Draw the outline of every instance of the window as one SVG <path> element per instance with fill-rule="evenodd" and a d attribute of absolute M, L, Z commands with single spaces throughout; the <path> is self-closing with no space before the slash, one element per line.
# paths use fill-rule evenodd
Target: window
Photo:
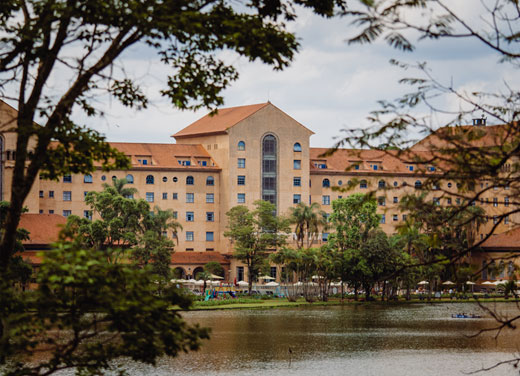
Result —
<path fill-rule="evenodd" d="M 398 185 L 399 185 L 397 181 L 394 181 L 393 184 L 394 187 L 398 187 Z"/>
<path fill-rule="evenodd" d="M 337 184 L 339 185 L 337 186 L 341 186 L 343 184 L 342 180 L 338 180 Z"/>
<path fill-rule="evenodd" d="M 194 203 L 194 193 L 186 193 L 186 203 Z"/>
<path fill-rule="evenodd" d="M 245 193 L 238 193 L 237 196 L 237 203 L 245 203 Z"/>
<path fill-rule="evenodd" d="M 398 221 L 398 215 L 396 214 L 393 215 L 393 219 L 394 223 L 396 221 Z"/>
<path fill-rule="evenodd" d="M 205 160 L 200 160 L 202 161 L 198 161 L 198 164 L 201 166 L 206 167 L 207 165 L 207 161 Z"/>
<path fill-rule="evenodd" d="M 174 211 L 172 215 L 173 217 L 173 219 L 178 219 L 178 212 L 176 211 Z"/>
<path fill-rule="evenodd" d="M 72 214 L 71 211 L 72 210 L 63 210 L 63 212 L 62 212 L 64 217 L 68 217 L 69 216 Z"/>
<path fill-rule="evenodd" d="M 134 179 L 133 175 L 129 174 L 126 177 L 126 182 L 129 184 L 134 184 Z"/>
<path fill-rule="evenodd" d="M 165 192 L 163 193 L 162 194 L 162 198 L 163 200 L 167 200 L 167 198 L 168 194 Z"/>
<path fill-rule="evenodd" d="M 270 276 L 275 279 L 277 278 L 277 268 L 276 266 L 274 267 L 270 267 Z"/>
<path fill-rule="evenodd" d="M 207 193 L 206 196 L 206 203 L 214 203 L 214 194 L 212 193 Z"/>
<path fill-rule="evenodd" d="M 355 164 L 354 167 L 355 170 L 359 170 L 360 169 L 360 165 L 359 164 Z"/>
<path fill-rule="evenodd" d="M 429 166 L 428 169 L 428 171 L 433 172 L 437 169 L 433 166 Z"/>
<path fill-rule="evenodd" d="M 168 180 L 166 176 L 163 176 L 162 181 L 166 183 L 167 181 Z"/>
<path fill-rule="evenodd" d="M 382 214 L 381 217 L 380 222 L 381 224 L 385 224 L 386 220 L 386 218 L 385 214 Z"/>
<path fill-rule="evenodd" d="M 172 199 L 175 200 L 179 199 L 178 198 L 178 193 L 173 193 L 172 195 Z"/>
<path fill-rule="evenodd" d="M 214 212 L 206 212 L 206 221 L 209 222 L 213 222 L 214 220 Z"/>
<path fill-rule="evenodd" d="M 301 152 L 302 150 L 301 144 L 297 142 L 296 142 L 293 147 L 293 151 L 296 152 Z"/>
<path fill-rule="evenodd" d="M 214 241 L 214 232 L 206 232 L 206 241 Z"/>
<path fill-rule="evenodd" d="M 84 183 L 92 183 L 93 181 L 92 175 L 88 174 L 86 175 L 84 175 Z"/>
<path fill-rule="evenodd" d="M 509 190 L 510 188 L 510 184 L 508 183 L 506 183 L 504 188 L 505 190 Z"/>
<path fill-rule="evenodd" d="M 323 195 L 322 198 L 322 205 L 330 205 L 330 196 L 328 195 Z"/>
<path fill-rule="evenodd" d="M 189 222 L 193 222 L 194 220 L 194 212 L 190 211 L 186 212 L 186 221 Z"/>
<path fill-rule="evenodd" d="M 63 182 L 66 183 L 71 183 L 72 181 L 72 176 L 70 175 L 64 175 L 63 178 Z"/>
<path fill-rule="evenodd" d="M 191 160 L 178 160 L 178 163 L 183 166 L 191 166 Z"/>
<path fill-rule="evenodd" d="M 407 220 L 407 215 L 405 214 L 402 215 L 402 220 L 405 221 Z"/>
<path fill-rule="evenodd" d="M 440 205 L 440 200 L 439 198 L 435 198 L 434 196 L 433 200 L 433 204 L 436 205 Z"/>
<path fill-rule="evenodd" d="M 186 181 L 186 185 L 194 185 L 194 180 L 193 176 L 187 176 Z"/>
<path fill-rule="evenodd" d="M 101 178 L 102 181 L 106 181 L 106 176 L 104 175 L 102 175 Z"/>
<path fill-rule="evenodd" d="M 362 189 L 366 189 L 367 187 L 367 181 L 365 180 L 361 180 L 360 184 L 360 188 Z"/>
<path fill-rule="evenodd" d="M 245 150 L 245 142 L 243 141 L 239 141 L 237 147 L 239 151 L 241 151 Z"/>
<path fill-rule="evenodd" d="M 493 207 L 498 207 L 498 199 L 499 198 L 495 197 L 493 199 Z"/>
<path fill-rule="evenodd" d="M 509 216 L 505 216 L 504 218 L 504 222 L 505 224 L 509 224 Z"/>
<path fill-rule="evenodd" d="M 63 191 L 63 201 L 71 201 L 71 191 Z"/>
<path fill-rule="evenodd" d="M 178 178 L 177 177 L 173 177 L 172 180 L 175 184 L 178 180 Z"/>
<path fill-rule="evenodd" d="M 409 171 L 414 171 L 414 166 L 412 165 L 408 165 L 407 167 Z"/>
<path fill-rule="evenodd" d="M 384 197 L 378 197 L 378 205 L 381 206 L 385 206 L 386 204 L 386 198 Z"/>
<path fill-rule="evenodd" d="M 378 188 L 383 189 L 386 187 L 386 184 L 384 180 L 380 180 L 378 183 Z"/>
<path fill-rule="evenodd" d="M 328 241 L 329 233 L 322 233 L 322 240 L 323 242 L 327 242 Z"/>
<path fill-rule="evenodd" d="M 422 182 L 419 180 L 418 179 L 415 183 L 415 188 L 417 189 L 421 189 L 422 187 Z"/>
<path fill-rule="evenodd" d="M 44 198 L 44 191 L 40 190 L 39 193 L 39 198 Z"/>
<path fill-rule="evenodd" d="M 497 216 L 493 216 L 493 224 L 497 224 L 498 222 L 498 217 Z"/>
<path fill-rule="evenodd" d="M 301 187 L 301 177 L 294 177 L 293 180 L 293 186 L 297 187 Z"/>
<path fill-rule="evenodd" d="M 294 194 L 293 197 L 293 204 L 299 204 L 301 201 L 301 194 Z"/>
<path fill-rule="evenodd" d="M 451 205 L 452 203 L 452 199 L 451 198 L 447 198 L 447 205 Z"/>
<path fill-rule="evenodd" d="M 241 169 L 245 168 L 246 163 L 246 159 L 244 158 L 238 158 L 238 163 L 237 167 Z"/>
<path fill-rule="evenodd" d="M 87 219 L 92 220 L 92 211 L 90 210 L 84 210 L 83 216 Z"/>
<path fill-rule="evenodd" d="M 450 182 L 448 182 L 447 185 L 448 188 L 451 188 L 452 187 L 452 183 Z"/>
<path fill-rule="evenodd" d="M 41 208 L 39 211 L 39 214 L 43 214 L 44 212 Z"/>
<path fill-rule="evenodd" d="M 112 180 L 114 181 L 118 178 L 116 176 L 112 176 Z"/>
<path fill-rule="evenodd" d="M 146 201 L 149 202 L 154 202 L 154 193 L 152 192 L 146 192 L 145 197 Z"/>
<path fill-rule="evenodd" d="M 206 185 L 209 186 L 214 186 L 214 178 L 212 176 L 208 176 L 206 180 Z"/>
<path fill-rule="evenodd" d="M 509 206 L 509 197 L 505 197 L 504 200 L 504 206 L 507 206 L 505 207 Z"/>
<path fill-rule="evenodd" d="M 54 214 L 54 210 L 49 210 L 49 214 Z"/>
<path fill-rule="evenodd" d="M 393 197 L 393 203 L 396 204 L 400 201 L 399 200 L 398 197 Z"/>
<path fill-rule="evenodd" d="M 330 187 L 330 180 L 326 178 L 327 179 L 323 179 L 322 183 L 322 187 Z"/>
<path fill-rule="evenodd" d="M 237 177 L 237 185 L 245 185 L 245 180 L 246 180 L 245 176 L 240 175 L 238 176 Z"/>
<path fill-rule="evenodd" d="M 461 203 L 461 199 L 460 198 L 456 198 L 456 200 L 455 200 L 457 205 L 460 205 Z"/>
<path fill-rule="evenodd" d="M 186 241 L 194 241 L 194 232 L 192 231 L 187 231 L 186 234 Z"/>
<path fill-rule="evenodd" d="M 54 198 L 54 191 L 49 191 L 49 198 Z"/>
<path fill-rule="evenodd" d="M 237 269 L 237 281 L 243 281 L 244 279 L 244 267 L 242 266 L 238 266 Z"/>
<path fill-rule="evenodd" d="M 86 200 L 86 196 L 87 196 L 89 192 L 88 191 L 84 191 L 84 197 Z"/>
<path fill-rule="evenodd" d="M 154 184 L 154 179 L 153 175 L 150 175 L 146 176 L 146 184 Z"/>
<path fill-rule="evenodd" d="M 293 163 L 293 168 L 296 170 L 300 170 L 301 168 L 301 160 L 294 160 Z"/>

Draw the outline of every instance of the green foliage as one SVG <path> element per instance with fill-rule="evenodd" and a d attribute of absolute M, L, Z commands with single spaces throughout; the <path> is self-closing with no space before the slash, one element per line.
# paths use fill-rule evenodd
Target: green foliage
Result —
<path fill-rule="evenodd" d="M 208 330 L 187 325 L 174 307 L 188 309 L 192 302 L 178 290 L 172 287 L 159 286 L 148 268 L 137 269 L 128 264 L 116 264 L 108 262 L 106 256 L 111 250 L 102 251 L 81 249 L 70 243 L 59 243 L 56 250 L 46 252 L 37 277 L 38 287 L 26 300 L 15 299 L 23 306 L 13 307 L 12 303 L 8 309 L 19 313 L 10 316 L 4 307 L 3 317 L 8 317 L 5 327 L 7 331 L 0 341 L 4 355 L 16 355 L 4 368 L 5 375 L 34 375 L 49 374 L 61 369 L 74 368 L 77 374 L 90 375 L 103 374 L 118 367 L 113 361 L 121 357 L 152 364 L 162 355 L 174 356 L 183 351 L 198 349 L 201 339 L 208 338 Z M 44 345 L 49 356 L 35 364 L 26 361 L 25 356 L 29 356 Z"/>
<path fill-rule="evenodd" d="M 251 211 L 246 206 L 236 206 L 226 213 L 228 217 L 228 230 L 223 234 L 233 242 L 234 250 L 233 256 L 238 260 L 244 263 L 248 270 L 249 294 L 251 294 L 252 282 L 258 275 L 267 262 L 268 254 L 268 250 L 275 250 L 284 245 L 286 241 L 286 234 L 289 230 L 288 221 L 284 218 L 274 215 L 276 208 L 273 204 L 265 201 L 255 201 L 255 210 Z"/>
<path fill-rule="evenodd" d="M 224 270 L 222 266 L 219 262 L 215 261 L 210 261 L 204 265 L 204 270 L 211 274 L 212 274 L 224 277 Z"/>
<path fill-rule="evenodd" d="M 295 225 L 295 232 L 297 239 L 298 248 L 304 248 L 304 243 L 307 248 L 316 240 L 320 230 L 327 227 L 327 223 L 324 210 L 320 210 L 319 203 L 313 203 L 310 205 L 301 202 L 295 207 L 291 207 L 289 219 L 291 223 Z"/>

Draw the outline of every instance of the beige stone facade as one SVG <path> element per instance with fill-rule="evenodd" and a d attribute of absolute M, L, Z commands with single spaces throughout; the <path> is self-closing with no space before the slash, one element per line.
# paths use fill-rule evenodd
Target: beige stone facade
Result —
<path fill-rule="evenodd" d="M 332 210 L 332 200 L 357 192 L 375 191 L 379 203 L 378 212 L 383 215 L 382 228 L 390 234 L 395 232 L 395 227 L 406 218 L 406 213 L 399 212 L 398 205 L 403 195 L 421 189 L 424 181 L 438 173 L 427 165 L 418 171 L 417 167 L 389 154 L 378 151 L 341 149 L 329 157 L 321 156 L 327 149 L 310 148 L 310 138 L 313 132 L 270 103 L 221 109 L 216 116 L 206 116 L 174 135 L 176 143 L 155 144 L 111 143 L 130 158 L 132 165 L 131 170 L 106 172 L 98 170 L 90 175 L 73 175 L 57 181 L 37 180 L 26 203 L 30 213 L 88 216 L 90 212 L 83 199 L 88 191 L 98 191 L 114 178 L 127 178 L 129 185 L 137 189 L 136 197 L 146 199 L 153 206 L 174 210 L 183 229 L 177 236 L 176 257 L 186 276 L 193 275 L 193 270 L 212 257 L 201 257 L 200 252 L 215 254 L 214 259 L 225 264 L 226 279 L 230 281 L 239 276 L 239 265 L 229 257 L 232 247 L 224 235 L 227 224 L 226 212 L 235 205 L 246 205 L 251 207 L 256 200 L 267 199 L 276 203 L 278 214 L 285 214 L 300 201 L 307 203 L 316 202 L 329 214 Z M 10 182 L 16 138 L 13 122 L 17 111 L 0 102 L 0 122 L 2 133 L 2 199 L 10 200 Z M 492 218 L 495 212 L 500 213 L 509 202 L 507 188 L 489 189 L 477 205 L 482 205 Z M 443 190 L 428 190 L 428 195 L 442 205 L 457 205 L 457 198 L 448 196 L 444 191 L 457 191 L 456 182 L 443 181 Z M 508 231 L 520 218 L 511 218 L 508 222 L 500 224 L 497 233 Z M 318 243 L 326 241 L 328 234 L 323 232 Z M 490 222 L 481 231 L 482 236 L 491 226 Z M 332 188 L 352 188 L 343 192 Z"/>

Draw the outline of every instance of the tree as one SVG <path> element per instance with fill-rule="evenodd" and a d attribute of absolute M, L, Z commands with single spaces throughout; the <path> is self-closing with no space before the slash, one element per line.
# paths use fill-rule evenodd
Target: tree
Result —
<path fill-rule="evenodd" d="M 173 286 L 158 286 L 152 273 L 146 268 L 138 269 L 129 264 L 108 262 L 105 251 L 78 248 L 74 243 L 59 243 L 57 248 L 46 253 L 37 276 L 38 288 L 33 293 L 33 299 L 23 300 L 23 308 L 17 316 L 10 316 L 4 321 L 5 335 L 10 338 L 10 343 L 1 342 L 0 359 L 4 365 L 1 372 L 8 376 L 23 375 L 45 375 L 68 369 L 75 369 L 77 373 L 92 375 L 105 374 L 110 371 L 123 371 L 122 365 L 114 360 L 124 357 L 154 365 L 159 356 L 174 356 L 180 352 L 197 349 L 203 339 L 208 338 L 208 330 L 186 324 L 177 309 L 188 309 L 192 301 Z M 49 355 L 36 362 L 26 362 L 27 357 L 43 347 Z M 15 303 L 20 304 L 20 300 L 13 298 L 3 310 Z M 17 358 L 6 358 L 15 354 Z"/>
<path fill-rule="evenodd" d="M 226 214 L 228 218 L 228 230 L 223 234 L 232 241 L 234 249 L 233 257 L 242 262 L 246 265 L 248 272 L 248 293 L 251 294 L 253 282 L 268 259 L 268 252 L 284 245 L 286 240 L 286 234 L 289 230 L 288 222 L 284 218 L 274 215 L 276 208 L 273 204 L 265 201 L 255 201 L 255 210 L 251 211 L 246 206 L 236 206 L 229 210 Z"/>
<path fill-rule="evenodd" d="M 307 205 L 301 201 L 296 207 L 291 207 L 289 219 L 291 223 L 295 225 L 295 231 L 298 248 L 303 248 L 305 243 L 306 248 L 309 248 L 317 238 L 321 229 L 327 227 L 327 222 L 325 212 L 321 210 L 319 204 L 315 202 Z"/>
<path fill-rule="evenodd" d="M 224 270 L 222 266 L 219 262 L 215 261 L 210 261 L 204 265 L 204 270 L 210 273 L 210 274 L 217 275 L 223 277 L 224 275 Z"/>
<path fill-rule="evenodd" d="M 335 250 L 340 277 L 343 282 L 347 282 L 353 286 L 355 291 L 355 297 L 357 300 L 357 293 L 361 279 L 361 272 L 358 267 L 360 265 L 361 247 L 368 239 L 370 231 L 379 226 L 380 216 L 376 214 L 377 204 L 374 198 L 361 194 L 353 194 L 345 198 L 334 200 L 332 204 L 333 210 L 329 220 L 335 231 L 329 237 L 328 241 L 331 248 Z"/>

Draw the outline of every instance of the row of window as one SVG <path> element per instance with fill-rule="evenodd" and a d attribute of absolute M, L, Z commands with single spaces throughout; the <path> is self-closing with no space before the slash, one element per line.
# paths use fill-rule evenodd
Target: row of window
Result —
<path fill-rule="evenodd" d="M 145 179 L 146 184 L 155 184 L 155 177 L 152 175 L 147 175 Z M 215 178 L 209 175 L 206 179 L 206 185 L 211 186 L 215 185 Z M 186 185 L 195 185 L 195 180 L 193 176 L 186 176 Z M 84 183 L 93 183 L 93 179 L 92 175 L 88 174 L 84 176 Z M 62 177 L 64 183 L 72 183 L 72 175 L 66 175 Z M 134 179 L 133 175 L 129 174 L 125 177 L 128 184 L 134 184 Z M 173 177 L 172 179 L 173 183 L 178 181 L 178 177 Z M 106 176 L 102 174 L 101 179 L 102 181 L 106 181 Z M 167 182 L 168 179 L 165 175 L 162 179 L 163 182 Z M 112 176 L 112 180 L 116 180 L 117 178 L 116 176 Z M 245 169 L 245 158 L 243 161 Z"/>
<path fill-rule="evenodd" d="M 186 237 L 185 240 L 188 241 L 194 241 L 195 237 L 195 233 L 192 231 L 186 231 L 185 233 Z M 214 241 L 214 232 L 206 232 L 206 241 Z"/>
<path fill-rule="evenodd" d="M 186 222 L 194 222 L 195 220 L 195 213 L 192 211 L 187 211 L 185 217 Z M 215 216 L 214 212 L 206 212 L 205 216 L 206 218 L 206 222 L 214 222 L 215 218 Z M 175 220 L 176 218 L 177 220 L 178 216 L 177 212 L 173 212 L 173 216 Z"/>
<path fill-rule="evenodd" d="M 244 141 L 239 141 L 237 145 L 237 149 L 240 151 L 244 151 L 246 149 L 246 145 Z M 297 142 L 293 144 L 293 151 L 296 152 L 301 152 L 302 150 L 301 144 Z"/>
<path fill-rule="evenodd" d="M 145 200 L 149 202 L 155 202 L 155 196 L 154 192 L 146 192 L 145 196 Z M 72 191 L 63 191 L 63 201 L 72 201 Z M 186 203 L 195 203 L 195 193 L 186 193 Z M 206 203 L 214 203 L 215 197 L 215 193 L 206 193 Z M 48 198 L 54 198 L 55 196 L 54 191 L 48 191 Z M 168 199 L 168 193 L 163 191 L 162 195 L 162 199 L 164 200 Z M 172 193 L 172 199 L 177 201 L 178 197 L 178 193 Z M 39 193 L 39 198 L 44 198 L 44 191 L 40 190 Z M 85 198 L 89 191 L 84 191 L 84 196 Z M 132 194 L 132 196 L 126 198 L 134 198 Z M 244 203 L 245 201 L 245 195 L 244 197 Z"/>

